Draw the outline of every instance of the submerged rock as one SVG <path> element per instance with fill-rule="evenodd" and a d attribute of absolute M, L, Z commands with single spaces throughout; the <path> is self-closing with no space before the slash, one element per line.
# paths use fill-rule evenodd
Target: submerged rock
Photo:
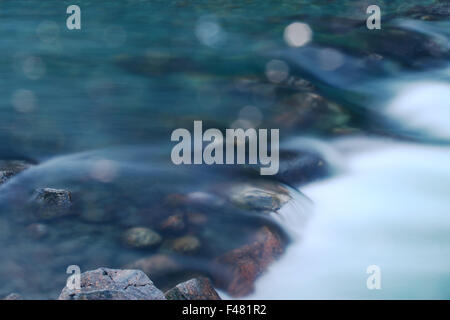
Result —
<path fill-rule="evenodd" d="M 185 225 L 183 217 L 183 215 L 179 214 L 175 214 L 177 215 L 172 215 L 167 218 L 162 222 L 160 226 L 161 230 L 168 232 L 179 232 L 185 229 Z"/>
<path fill-rule="evenodd" d="M 267 227 L 262 227 L 260 231 L 256 234 L 255 240 L 251 243 L 242 247 L 233 250 L 217 258 L 217 263 L 225 267 L 227 272 L 224 279 L 218 279 L 217 282 L 223 286 L 227 292 L 233 296 L 243 296 L 252 292 L 254 288 L 254 283 L 258 276 L 260 276 L 275 259 L 280 256 L 284 249 L 282 241 L 279 235 L 278 235 Z"/>
<path fill-rule="evenodd" d="M 39 223 L 33 223 L 27 227 L 27 232 L 30 237 L 37 240 L 42 238 L 46 236 L 48 233 L 48 229 L 47 225 Z"/>
<path fill-rule="evenodd" d="M 126 268 L 133 269 L 138 269 L 143 271 L 147 275 L 152 277 L 154 276 L 159 277 L 173 272 L 180 271 L 182 267 L 171 257 L 167 255 L 163 254 L 156 254 L 149 257 L 143 258 L 131 263 L 126 266 Z"/>
<path fill-rule="evenodd" d="M 124 240 L 126 244 L 132 247 L 139 248 L 145 248 L 152 247 L 158 245 L 162 241 L 162 237 L 156 232 L 151 229 L 143 227 L 132 228 L 127 230 L 124 234 Z"/>
<path fill-rule="evenodd" d="M 201 245 L 200 241 L 197 237 L 189 235 L 174 239 L 175 240 L 171 241 L 170 248 L 174 251 L 180 253 L 188 253 L 196 251 Z"/>
<path fill-rule="evenodd" d="M 32 201 L 36 208 L 36 212 L 39 219 L 48 220 L 65 216 L 70 214 L 70 209 L 72 205 L 72 199 L 71 192 L 63 189 L 43 188 L 35 190 Z"/>
<path fill-rule="evenodd" d="M 327 176 L 331 170 L 323 157 L 318 153 L 310 151 L 304 151 L 284 150 L 279 153 L 280 161 L 279 170 L 276 176 L 278 179 L 287 184 L 296 185 L 307 183 Z"/>
<path fill-rule="evenodd" d="M 315 93 L 309 92 L 301 92 L 290 96 L 283 100 L 278 107 L 280 111 L 279 115 L 275 118 L 275 124 L 281 127 L 322 133 L 333 132 L 337 129 L 345 128 L 350 120 L 350 116 L 345 109 L 333 102 Z"/>
<path fill-rule="evenodd" d="M 165 295 L 167 300 L 221 300 L 221 298 L 213 287 L 209 279 L 203 277 L 199 277 L 181 283 L 177 285 L 173 288 L 166 292 Z"/>
<path fill-rule="evenodd" d="M 58 300 L 149 300 L 166 300 L 165 296 L 141 270 L 125 270 L 104 268 L 100 268 L 95 270 L 85 272 L 81 274 L 81 289 L 78 290 L 70 289 L 66 286 L 62 291 Z"/>

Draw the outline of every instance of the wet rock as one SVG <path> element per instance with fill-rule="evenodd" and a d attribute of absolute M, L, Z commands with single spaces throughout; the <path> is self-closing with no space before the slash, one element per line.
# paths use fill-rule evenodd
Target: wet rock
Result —
<path fill-rule="evenodd" d="M 239 185 L 232 188 L 230 194 L 230 201 L 239 207 L 247 210 L 266 211 L 277 211 L 287 202 L 291 199 L 287 190 L 281 188 L 277 189 L 264 187 L 266 186 Z"/>
<path fill-rule="evenodd" d="M 167 218 L 162 222 L 160 226 L 161 230 L 168 232 L 179 232 L 184 230 L 185 229 L 185 225 L 183 217 L 183 215 L 179 214 L 175 214 L 177 215 L 172 215 Z"/>
<path fill-rule="evenodd" d="M 85 272 L 81 274 L 81 290 L 70 289 L 66 286 L 62 291 L 59 297 L 59 300 L 147 300 L 165 300 L 165 296 L 141 270 L 127 270 L 103 268 Z"/>
<path fill-rule="evenodd" d="M 36 209 L 37 216 L 39 219 L 48 220 L 58 218 L 69 215 L 71 213 L 70 209 L 72 205 L 72 199 L 71 192 L 63 189 L 42 188 L 36 190 L 32 198 L 32 201 Z"/>
<path fill-rule="evenodd" d="M 321 155 L 312 151 L 283 150 L 279 152 L 280 161 L 279 170 L 276 176 L 282 182 L 293 185 L 298 185 L 310 182 L 320 178 L 326 177 L 330 172 L 331 170 Z"/>
<path fill-rule="evenodd" d="M 0 184 L 4 183 L 12 177 L 34 165 L 30 163 L 22 160 L 0 160 Z"/>
<path fill-rule="evenodd" d="M 186 253 L 195 252 L 201 245 L 201 243 L 198 238 L 189 235 L 174 239 L 175 240 L 171 241 L 170 248 L 171 249 L 176 252 L 181 253 Z"/>
<path fill-rule="evenodd" d="M 279 235 L 278 235 L 267 227 L 263 227 L 257 234 L 253 242 L 249 244 L 231 251 L 221 256 L 216 260 L 218 264 L 224 266 L 227 270 L 224 278 L 217 281 L 227 292 L 233 296 L 243 296 L 252 292 L 254 288 L 254 282 L 283 251 L 284 249 L 283 243 Z"/>
<path fill-rule="evenodd" d="M 151 277 L 158 277 L 175 272 L 181 270 L 181 266 L 171 257 L 167 255 L 163 254 L 156 254 L 149 257 L 143 258 L 136 261 L 126 266 L 127 269 L 137 269 L 141 270 L 146 274 Z"/>
<path fill-rule="evenodd" d="M 27 232 L 30 237 L 37 240 L 40 239 L 44 238 L 47 234 L 48 236 L 48 228 L 45 224 L 37 223 L 33 223 L 27 227 Z"/>
<path fill-rule="evenodd" d="M 145 248 L 152 247 L 158 245 L 162 241 L 162 237 L 156 232 L 151 229 L 143 227 L 132 228 L 127 230 L 124 234 L 124 240 L 126 244 L 132 247 L 139 248 Z"/>
<path fill-rule="evenodd" d="M 23 300 L 23 298 L 20 294 L 16 293 L 12 293 L 3 298 L 3 300 Z"/>
<path fill-rule="evenodd" d="M 218 294 L 213 287 L 209 279 L 203 277 L 199 277 L 184 282 L 177 285 L 165 293 L 166 299 L 171 300 L 221 300 Z"/>

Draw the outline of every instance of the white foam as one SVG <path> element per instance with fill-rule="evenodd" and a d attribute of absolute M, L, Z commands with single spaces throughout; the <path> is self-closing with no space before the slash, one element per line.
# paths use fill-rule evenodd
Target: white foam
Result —
<path fill-rule="evenodd" d="M 359 154 L 349 154 L 347 171 L 330 179 L 307 186 L 302 190 L 315 204 L 315 214 L 309 223 L 302 241 L 293 243 L 282 258 L 271 266 L 270 270 L 256 282 L 256 292 L 247 298 L 260 299 L 375 298 L 449 298 L 450 286 L 450 148 L 391 142 L 383 147 Z M 373 263 L 381 267 L 382 290 L 368 290 L 366 286 L 366 268 Z M 294 227 L 291 219 L 290 228 Z"/>

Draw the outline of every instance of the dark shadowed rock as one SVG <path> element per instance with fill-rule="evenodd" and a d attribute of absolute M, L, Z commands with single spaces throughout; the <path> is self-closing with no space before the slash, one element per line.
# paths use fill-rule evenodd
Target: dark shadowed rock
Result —
<path fill-rule="evenodd" d="M 66 286 L 62 291 L 58 300 L 102 300 L 106 299 L 111 300 L 166 300 L 165 296 L 159 289 L 154 286 L 152 281 L 140 270 L 124 270 L 116 269 L 101 268 L 94 270 L 85 272 L 81 274 L 81 290 L 70 289 Z"/>
<path fill-rule="evenodd" d="M 173 288 L 166 292 L 165 295 L 168 300 L 221 300 L 218 294 L 213 287 L 209 279 L 203 277 L 199 277 L 181 283 L 177 285 Z"/>
<path fill-rule="evenodd" d="M 37 223 L 33 223 L 27 227 L 27 234 L 32 238 L 37 240 L 45 237 L 48 233 L 48 228 L 45 224 Z"/>
<path fill-rule="evenodd" d="M 279 153 L 280 160 L 279 170 L 276 176 L 282 182 L 293 185 L 298 185 L 307 183 L 327 176 L 331 170 L 321 155 L 310 151 L 302 151 L 284 150 Z"/>
<path fill-rule="evenodd" d="M 284 247 L 281 238 L 275 233 L 267 227 L 262 227 L 256 236 L 254 242 L 226 253 L 217 259 L 217 263 L 225 267 L 227 271 L 225 277 L 217 281 L 220 285 L 224 287 L 227 292 L 233 296 L 243 296 L 252 292 L 254 288 L 254 282 L 283 251 Z"/>
<path fill-rule="evenodd" d="M 72 205 L 72 199 L 71 192 L 63 189 L 42 188 L 36 190 L 32 198 L 32 202 L 36 209 L 36 212 L 39 219 L 47 220 L 61 217 L 66 216 L 70 214 L 70 209 Z"/>

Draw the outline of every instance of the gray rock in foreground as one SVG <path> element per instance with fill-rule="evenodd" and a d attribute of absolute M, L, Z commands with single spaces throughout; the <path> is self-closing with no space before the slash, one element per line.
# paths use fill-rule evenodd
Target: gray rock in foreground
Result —
<path fill-rule="evenodd" d="M 221 300 L 218 294 L 213 287 L 209 279 L 202 277 L 198 277 L 179 284 L 165 293 L 166 298 L 169 300 Z"/>
<path fill-rule="evenodd" d="M 165 296 L 142 271 L 136 270 L 125 270 L 104 268 L 100 268 L 95 270 L 85 272 L 81 274 L 81 290 L 70 289 L 66 286 L 62 291 L 58 300 L 166 300 Z"/>

